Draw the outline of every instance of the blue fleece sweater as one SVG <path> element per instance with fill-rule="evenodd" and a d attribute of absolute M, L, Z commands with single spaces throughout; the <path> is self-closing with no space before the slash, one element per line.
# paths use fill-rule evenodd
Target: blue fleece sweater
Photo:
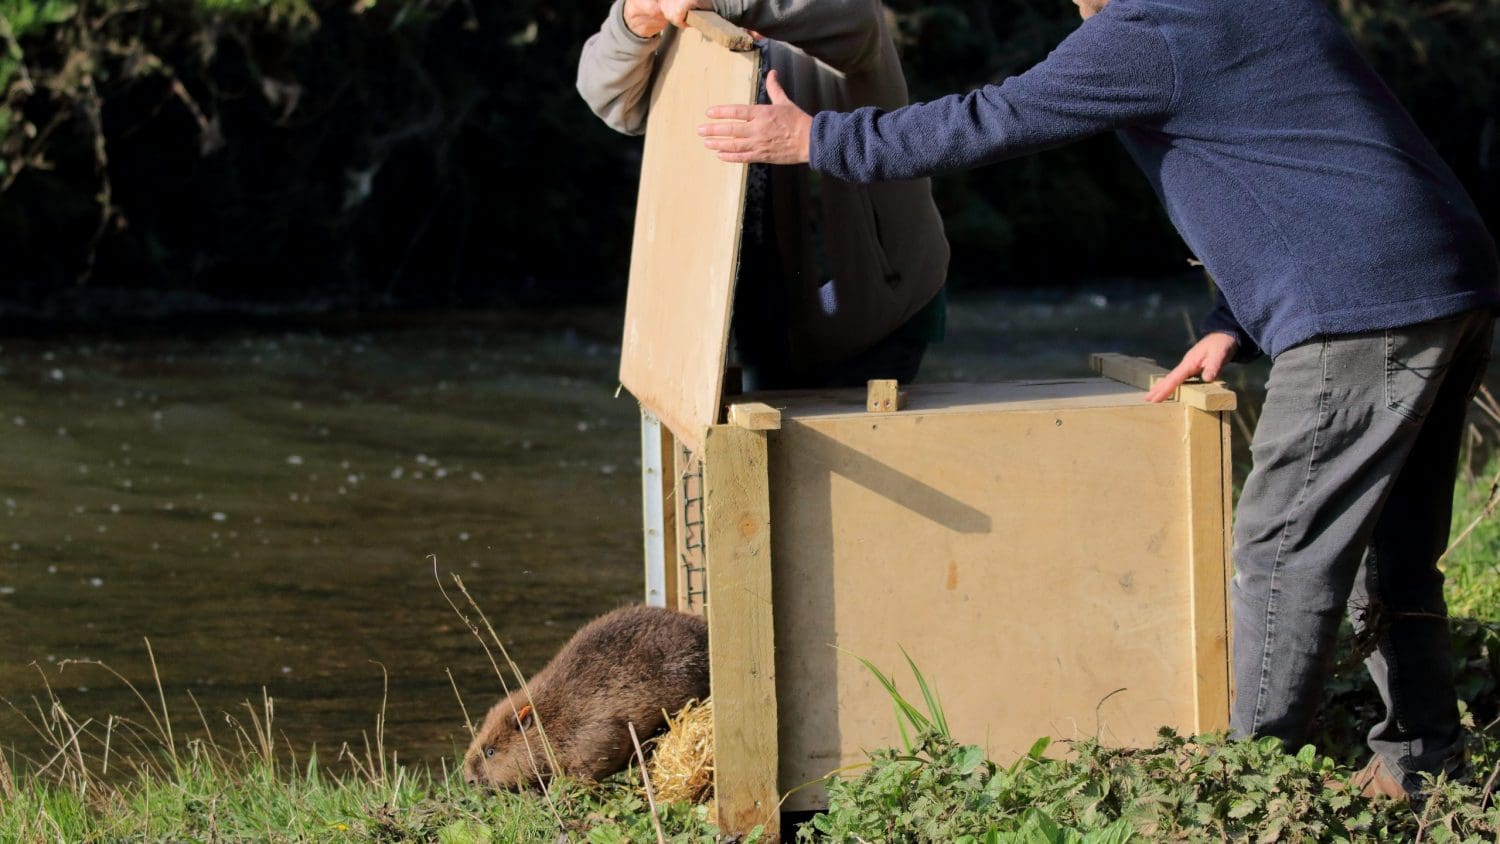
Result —
<path fill-rule="evenodd" d="M 887 112 L 818 113 L 812 131 L 811 164 L 818 171 L 855 183 L 909 178 L 990 164 L 1113 129 L 1154 186 L 1180 234 L 1213 275 L 1224 303 L 1205 319 L 1205 329 L 1231 331 L 1241 342 L 1241 359 L 1262 350 L 1273 355 L 1317 335 L 1351 333 L 1413 324 L 1473 308 L 1500 306 L 1500 269 L 1495 246 L 1469 196 L 1319 0 L 1113 0 L 1037 65 L 999 85 Z"/>

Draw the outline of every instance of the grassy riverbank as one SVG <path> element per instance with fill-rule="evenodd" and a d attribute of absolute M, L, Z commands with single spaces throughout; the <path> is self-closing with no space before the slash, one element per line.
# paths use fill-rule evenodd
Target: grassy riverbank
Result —
<path fill-rule="evenodd" d="M 1459 664 L 1460 694 L 1472 726 L 1471 771 L 1457 783 L 1440 783 L 1420 814 L 1400 804 L 1367 802 L 1341 786 L 1362 761 L 1360 731 L 1379 706 L 1357 663 L 1340 672 L 1328 690 L 1320 747 L 1285 756 L 1271 743 L 1226 742 L 1216 737 L 1182 738 L 1166 733 L 1153 749 L 1126 751 L 1079 743 L 1062 759 L 1036 754 L 997 763 L 945 734 L 927 706 L 917 705 L 911 747 L 874 753 L 870 767 L 832 787 L 834 806 L 816 825 L 839 841 L 1107 842 L 1173 840 L 1376 840 L 1495 841 L 1500 834 L 1500 810 L 1494 795 L 1500 759 L 1500 523 L 1492 513 L 1500 499 L 1500 461 L 1464 477 L 1455 490 L 1455 545 L 1446 560 Z M 557 842 L 655 841 L 688 842 L 718 840 L 704 807 L 648 805 L 633 774 L 596 787 L 561 782 L 544 795 L 480 795 L 447 770 L 404 765 L 382 744 L 379 719 L 367 743 L 323 758 L 297 758 L 284 747 L 269 700 L 235 715 L 201 718 L 200 734 L 185 740 L 167 723 L 159 690 L 146 690 L 137 715 L 85 718 L 50 699 L 27 711 L 28 719 L 53 747 L 50 759 L 0 761 L 0 841 L 316 841 Z"/>

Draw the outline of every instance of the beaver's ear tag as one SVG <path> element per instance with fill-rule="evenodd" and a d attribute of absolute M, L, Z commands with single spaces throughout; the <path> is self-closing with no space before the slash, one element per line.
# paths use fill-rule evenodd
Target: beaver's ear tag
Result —
<path fill-rule="evenodd" d="M 523 730 L 531 727 L 532 715 L 532 706 L 528 704 L 522 707 L 516 714 L 516 720 L 517 728 Z"/>

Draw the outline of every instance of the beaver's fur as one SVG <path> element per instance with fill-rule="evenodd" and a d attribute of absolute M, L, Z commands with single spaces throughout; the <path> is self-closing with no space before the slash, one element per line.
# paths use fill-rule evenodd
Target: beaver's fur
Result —
<path fill-rule="evenodd" d="M 479 728 L 461 766 L 468 783 L 512 790 L 547 781 L 556 773 L 596 780 L 626 768 L 634 749 L 626 725 L 632 723 L 642 742 L 665 726 L 664 712 L 675 712 L 692 699 L 705 700 L 709 693 L 707 628 L 703 618 L 667 609 L 634 605 L 615 610 L 589 623 L 573 636 L 552 661 L 521 688 L 492 707 Z M 552 756 L 544 748 L 544 734 Z"/>

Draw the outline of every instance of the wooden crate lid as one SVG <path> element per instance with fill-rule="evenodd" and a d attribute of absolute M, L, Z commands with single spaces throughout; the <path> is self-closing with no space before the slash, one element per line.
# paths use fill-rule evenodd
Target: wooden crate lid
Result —
<path fill-rule="evenodd" d="M 1105 378 L 1065 378 L 979 383 L 918 383 L 903 388 L 906 402 L 900 413 L 981 413 L 1137 405 L 1142 402 L 1142 390 Z M 750 394 L 735 400 L 764 402 L 780 410 L 785 420 L 866 415 L 866 390 L 859 388 Z"/>
<path fill-rule="evenodd" d="M 982 413 L 1071 409 L 1140 405 L 1144 393 L 1168 372 L 1148 359 L 1112 354 L 1091 355 L 1091 365 L 1102 377 L 1040 379 L 977 383 L 920 383 L 901 387 L 904 400 L 902 412 L 939 413 Z M 751 393 L 735 400 L 739 402 L 760 402 L 780 411 L 785 419 L 834 417 L 867 413 L 867 391 L 862 388 Z M 1170 400 L 1193 408 L 1212 412 L 1234 410 L 1237 395 L 1220 383 L 1193 382 L 1182 385 Z"/>
<path fill-rule="evenodd" d="M 703 146 L 695 131 L 710 105 L 754 102 L 758 93 L 760 56 L 748 34 L 711 13 L 695 12 L 658 59 L 657 80 L 652 93 L 638 200 L 620 365 L 620 383 L 694 452 L 702 451 L 705 429 L 719 421 L 732 304 L 746 191 L 747 166 L 722 163 Z"/>

